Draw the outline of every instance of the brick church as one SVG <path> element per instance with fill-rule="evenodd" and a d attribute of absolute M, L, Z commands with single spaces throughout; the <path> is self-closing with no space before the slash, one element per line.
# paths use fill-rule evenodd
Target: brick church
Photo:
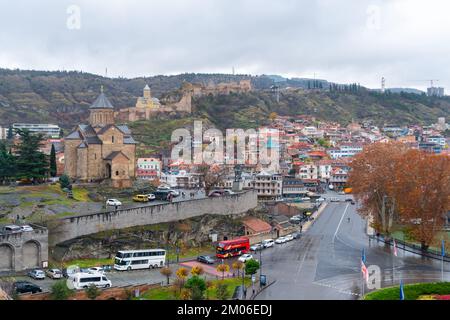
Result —
<path fill-rule="evenodd" d="M 99 182 L 105 180 L 110 179 L 112 186 L 118 188 L 130 187 L 135 176 L 135 159 L 136 143 L 131 134 L 129 128 L 125 125 L 115 125 L 114 116 L 114 108 L 103 92 L 103 87 L 101 93 L 95 101 L 90 107 L 89 125 L 78 125 L 75 130 L 68 135 L 65 139 L 65 173 L 71 178 L 81 182 Z"/>

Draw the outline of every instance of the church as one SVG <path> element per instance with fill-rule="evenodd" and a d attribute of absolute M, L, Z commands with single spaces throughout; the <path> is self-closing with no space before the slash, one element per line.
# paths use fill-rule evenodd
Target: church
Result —
<path fill-rule="evenodd" d="M 109 179 L 113 187 L 120 188 L 131 187 L 133 178 L 135 178 L 135 162 L 136 142 L 133 138 L 129 129 L 126 125 L 116 125 L 114 119 L 114 108 L 104 93 L 102 88 L 100 95 L 90 107 L 89 124 L 78 125 L 75 130 L 65 137 L 65 173 L 71 178 L 81 182 L 98 182 Z"/>

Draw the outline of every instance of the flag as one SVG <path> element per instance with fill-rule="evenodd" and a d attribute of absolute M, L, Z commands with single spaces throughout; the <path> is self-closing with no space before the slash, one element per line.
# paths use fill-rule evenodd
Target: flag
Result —
<path fill-rule="evenodd" d="M 396 256 L 398 256 L 398 252 L 396 242 L 394 238 L 393 241 L 393 254 Z"/>
<path fill-rule="evenodd" d="M 363 277 L 366 282 L 368 282 L 369 278 L 368 270 L 364 262 L 362 260 L 361 263 L 361 270 Z"/>
<path fill-rule="evenodd" d="M 441 249 L 441 254 L 443 258 L 445 255 L 445 242 L 446 241 L 442 240 Z"/>
<path fill-rule="evenodd" d="M 366 260 L 365 250 L 363 247 L 362 251 L 361 260 L 361 270 L 363 277 L 364 278 L 367 283 L 368 281 L 368 276 L 369 278 L 368 270 L 365 264 Z"/>
<path fill-rule="evenodd" d="M 405 300 L 404 292 L 403 283 L 401 279 L 400 284 L 400 300 Z"/>

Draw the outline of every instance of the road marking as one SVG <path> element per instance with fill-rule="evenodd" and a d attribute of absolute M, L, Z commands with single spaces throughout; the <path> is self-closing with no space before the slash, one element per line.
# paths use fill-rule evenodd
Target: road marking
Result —
<path fill-rule="evenodd" d="M 346 213 L 349 206 L 349 204 L 347 204 L 347 205 L 340 220 L 333 237 L 332 242 L 334 244 L 336 236 L 339 230 L 341 224 Z"/>

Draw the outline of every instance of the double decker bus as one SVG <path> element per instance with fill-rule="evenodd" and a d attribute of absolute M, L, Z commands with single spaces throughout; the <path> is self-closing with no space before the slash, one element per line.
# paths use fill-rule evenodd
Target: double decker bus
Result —
<path fill-rule="evenodd" d="M 114 269 L 121 271 L 127 270 L 128 271 L 138 269 L 144 269 L 162 267 L 165 265 L 166 253 L 165 249 L 147 249 L 143 250 L 138 250 L 118 251 L 115 257 Z"/>
<path fill-rule="evenodd" d="M 235 239 L 223 241 L 219 242 L 216 248 L 216 257 L 222 259 L 241 255 L 249 251 L 250 247 L 249 239 L 245 237 Z"/>

